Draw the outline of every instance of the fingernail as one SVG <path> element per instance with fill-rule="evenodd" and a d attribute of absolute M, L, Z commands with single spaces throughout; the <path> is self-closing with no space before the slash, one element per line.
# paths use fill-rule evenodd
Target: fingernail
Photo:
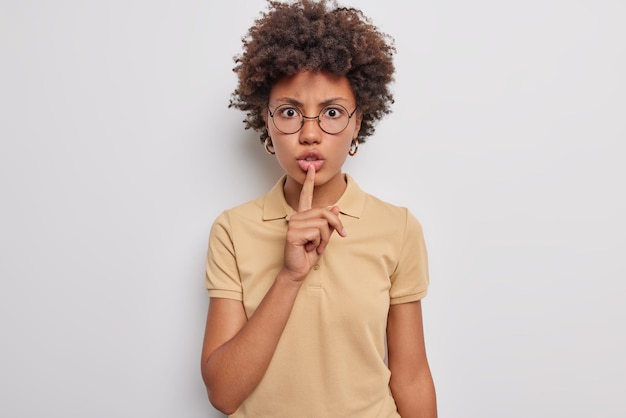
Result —
<path fill-rule="evenodd" d="M 342 237 L 346 237 L 347 235 L 347 231 L 344 229 L 346 228 L 342 229 L 339 233 Z"/>

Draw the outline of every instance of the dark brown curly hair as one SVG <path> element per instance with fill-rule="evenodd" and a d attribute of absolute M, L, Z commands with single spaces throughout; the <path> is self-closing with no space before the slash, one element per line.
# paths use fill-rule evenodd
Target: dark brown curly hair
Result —
<path fill-rule="evenodd" d="M 268 136 L 263 116 L 267 106 L 271 88 L 282 77 L 294 75 L 302 70 L 327 72 L 334 75 L 347 77 L 354 93 L 358 107 L 363 115 L 358 141 L 362 142 L 374 133 L 376 123 L 385 115 L 390 113 L 393 96 L 389 88 L 394 74 L 393 56 L 396 51 L 393 39 L 380 31 L 359 9 L 339 7 L 335 0 L 303 0 L 284 2 L 268 0 L 268 8 L 242 38 L 243 52 L 234 58 L 236 64 L 233 70 L 238 76 L 238 86 L 232 94 L 229 106 L 246 112 L 246 129 L 253 129 L 261 132 L 261 142 Z"/>

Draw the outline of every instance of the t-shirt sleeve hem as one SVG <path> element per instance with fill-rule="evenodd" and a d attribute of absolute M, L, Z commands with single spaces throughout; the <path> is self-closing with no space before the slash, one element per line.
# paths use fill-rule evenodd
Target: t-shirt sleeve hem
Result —
<path fill-rule="evenodd" d="M 405 303 L 414 302 L 423 299 L 427 294 L 427 290 L 423 290 L 423 291 L 416 293 L 408 295 L 392 298 L 390 300 L 390 304 L 393 305 Z"/>
<path fill-rule="evenodd" d="M 210 298 L 218 298 L 231 299 L 241 301 L 243 301 L 242 294 L 236 291 L 232 291 L 219 289 L 208 289 L 208 294 Z"/>

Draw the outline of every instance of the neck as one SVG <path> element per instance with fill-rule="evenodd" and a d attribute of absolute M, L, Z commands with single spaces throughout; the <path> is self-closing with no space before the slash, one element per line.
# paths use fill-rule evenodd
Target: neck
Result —
<path fill-rule="evenodd" d="M 312 208 L 327 207 L 335 204 L 343 194 L 347 186 L 344 175 L 340 172 L 326 182 L 315 186 L 313 195 Z M 290 207 L 297 211 L 302 185 L 291 177 L 287 176 L 283 190 L 286 200 Z"/>

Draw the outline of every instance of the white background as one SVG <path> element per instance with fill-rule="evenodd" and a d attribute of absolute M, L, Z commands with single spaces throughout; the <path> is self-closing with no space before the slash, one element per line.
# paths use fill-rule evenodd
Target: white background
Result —
<path fill-rule="evenodd" d="M 240 39 L 264 6 L 263 0 L 227 1 L 11 1 L 0 1 L 0 415 L 4 417 L 219 417 L 206 400 L 198 366 L 207 302 L 203 279 L 204 257 L 210 224 L 221 210 L 265 193 L 281 174 L 272 158 L 265 154 L 255 133 L 243 130 L 243 113 L 226 107 L 235 83 L 232 56 L 240 51 Z M 626 284 L 625 160 L 626 120 L 626 3 L 620 0 L 432 1 L 369 0 L 350 3 L 361 7 L 382 30 L 394 36 L 398 50 L 394 113 L 380 123 L 376 134 L 345 167 L 366 191 L 410 209 L 423 223 L 430 255 L 432 284 L 424 305 L 426 339 L 442 417 L 605 417 L 626 417 Z"/>

